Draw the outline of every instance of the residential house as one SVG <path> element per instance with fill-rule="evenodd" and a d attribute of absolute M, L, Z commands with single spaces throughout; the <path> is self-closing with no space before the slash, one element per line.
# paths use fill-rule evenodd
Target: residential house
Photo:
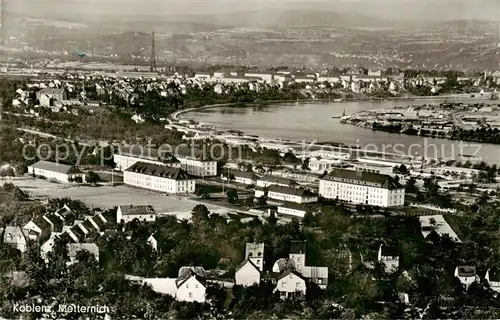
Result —
<path fill-rule="evenodd" d="M 23 229 L 28 236 L 29 240 L 35 241 L 41 237 L 39 236 L 45 235 L 49 235 L 51 231 L 51 225 L 45 220 L 43 216 L 39 215 L 30 220 L 24 227 L 23 225 Z"/>
<path fill-rule="evenodd" d="M 156 220 L 156 214 L 153 207 L 150 205 L 136 205 L 138 206 L 130 205 L 125 205 L 123 206 L 119 206 L 117 210 L 117 218 L 116 222 L 119 223 L 122 221 L 125 223 L 129 223 L 135 219 L 142 221 L 151 222 Z"/>
<path fill-rule="evenodd" d="M 47 263 L 48 261 L 48 254 L 53 251 L 52 250 L 56 240 L 62 233 L 51 232 L 49 239 L 44 242 L 40 247 L 40 254 L 43 260 Z"/>
<path fill-rule="evenodd" d="M 196 268 L 189 267 L 187 268 L 182 268 L 179 271 L 179 276 L 176 281 L 176 285 L 177 289 L 176 294 L 176 301 L 194 302 L 205 303 L 206 299 L 206 277 L 204 273 L 198 272 Z"/>
<path fill-rule="evenodd" d="M 464 285 L 468 287 L 471 284 L 479 280 L 475 266 L 457 266 L 454 273 L 454 276 L 459 279 L 460 282 Z"/>
<path fill-rule="evenodd" d="M 488 269 L 485 275 L 485 279 L 488 283 L 491 289 L 495 291 L 500 293 L 500 271 L 497 267 L 493 269 Z"/>
<path fill-rule="evenodd" d="M 268 198 L 278 200 L 301 204 L 302 203 L 310 203 L 317 202 L 318 199 L 316 195 L 309 191 L 301 188 L 297 188 L 287 187 L 275 185 L 271 185 L 268 189 Z"/>
<path fill-rule="evenodd" d="M 249 259 L 245 259 L 241 264 L 236 267 L 235 272 L 235 281 L 236 285 L 240 285 L 246 287 L 255 285 L 260 283 L 261 274 L 261 270 Z"/>
<path fill-rule="evenodd" d="M 44 95 L 51 99 L 59 101 L 67 100 L 67 93 L 65 89 L 63 88 L 44 88 L 36 93 L 36 98 L 39 100 Z"/>
<path fill-rule="evenodd" d="M 246 260 L 250 260 L 260 271 L 263 271 L 264 257 L 264 243 L 246 243 L 245 252 L 245 258 Z"/>
<path fill-rule="evenodd" d="M 274 292 L 279 292 L 281 299 L 290 298 L 304 298 L 306 293 L 306 281 L 301 274 L 295 271 L 289 270 L 284 272 L 278 277 L 277 282 L 276 289 L 275 287 Z"/>
<path fill-rule="evenodd" d="M 378 256 L 377 260 L 378 262 L 383 264 L 386 272 L 391 273 L 395 271 L 399 268 L 399 255 L 395 247 L 385 246 L 381 244 L 379 247 Z"/>
<path fill-rule="evenodd" d="M 326 289 L 328 284 L 328 267 L 308 266 L 306 264 L 306 242 L 302 241 L 292 241 L 291 243 L 289 257 L 287 258 L 279 258 L 274 264 L 272 270 L 275 273 L 281 273 L 292 270 L 296 272 L 309 282 L 316 284 L 322 289 Z"/>
<path fill-rule="evenodd" d="M 170 167 L 164 165 L 160 165 L 142 162 L 137 162 L 129 168 L 124 171 L 123 182 L 128 185 L 171 194 L 181 194 L 194 193 L 195 189 L 195 179 L 182 169 Z"/>
<path fill-rule="evenodd" d="M 50 180 L 55 180 L 66 183 L 74 180 L 80 178 L 85 183 L 85 174 L 73 166 L 52 162 L 42 160 L 28 167 L 28 172 L 33 174 L 36 176 L 42 176 Z"/>
<path fill-rule="evenodd" d="M 99 260 L 99 249 L 97 245 L 93 243 L 69 243 L 68 245 L 67 243 L 68 256 L 70 260 L 67 265 L 70 265 L 76 262 L 76 258 L 78 253 L 82 251 L 85 251 L 91 254 L 95 259 L 97 263 Z"/>
<path fill-rule="evenodd" d="M 27 233 L 21 228 L 17 226 L 6 226 L 3 232 L 3 242 L 17 249 L 23 254 L 27 249 L 29 237 Z"/>

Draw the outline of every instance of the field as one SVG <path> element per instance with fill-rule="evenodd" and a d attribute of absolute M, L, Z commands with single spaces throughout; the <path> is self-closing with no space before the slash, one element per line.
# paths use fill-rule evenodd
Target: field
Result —
<path fill-rule="evenodd" d="M 175 215 L 180 219 L 185 219 L 190 218 L 190 211 L 198 202 L 183 196 L 166 196 L 160 193 L 134 188 L 123 185 L 113 187 L 111 186 L 101 186 L 95 187 L 56 183 L 45 180 L 23 177 L 19 178 L 0 180 L 0 186 L 5 182 L 11 182 L 29 193 L 32 197 L 41 198 L 71 198 L 75 200 L 80 200 L 91 207 L 105 209 L 121 205 L 128 205 L 132 204 L 137 205 L 144 204 L 153 205 L 157 213 Z M 210 211 L 220 213 L 234 210 L 229 209 L 215 205 L 204 203 Z"/>

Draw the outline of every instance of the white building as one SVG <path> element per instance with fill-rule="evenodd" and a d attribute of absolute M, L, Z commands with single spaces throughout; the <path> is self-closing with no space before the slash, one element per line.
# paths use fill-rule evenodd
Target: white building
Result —
<path fill-rule="evenodd" d="M 131 145 L 133 146 L 124 147 L 120 148 L 114 156 L 113 160 L 116 164 L 116 169 L 122 171 L 123 171 L 140 161 L 142 162 L 160 165 L 167 165 L 171 167 L 181 167 L 181 163 L 170 153 L 164 150 L 145 147 L 138 145 Z"/>
<path fill-rule="evenodd" d="M 211 177 L 217 175 L 217 161 L 209 159 L 203 152 L 192 148 L 177 148 L 174 150 L 174 154 L 181 163 L 181 168 L 191 175 L 199 177 Z"/>
<path fill-rule="evenodd" d="M 445 176 L 455 176 L 458 178 L 465 178 L 469 179 L 475 176 L 477 177 L 481 172 L 481 170 L 474 169 L 468 168 L 464 168 L 448 166 L 442 166 L 444 167 L 439 167 L 435 169 L 435 173 L 438 175 Z"/>
<path fill-rule="evenodd" d="M 76 167 L 58 163 L 46 161 L 42 160 L 28 167 L 28 173 L 34 174 L 36 176 L 42 176 L 50 180 L 55 180 L 66 183 L 79 177 L 82 179 L 82 182 L 85 182 L 85 174 L 80 171 Z"/>
<path fill-rule="evenodd" d="M 380 245 L 378 253 L 378 262 L 382 263 L 384 266 L 387 273 L 391 273 L 395 271 L 399 268 L 399 256 L 395 248 L 387 247 L 389 246 Z"/>
<path fill-rule="evenodd" d="M 278 200 L 289 202 L 298 203 L 310 203 L 317 202 L 318 199 L 316 195 L 309 191 L 304 189 L 298 188 L 286 187 L 275 185 L 271 185 L 268 189 L 268 198 Z"/>
<path fill-rule="evenodd" d="M 176 283 L 177 288 L 176 295 L 176 301 L 194 302 L 205 303 L 206 297 L 206 289 L 205 278 L 201 275 L 191 268 L 189 268 L 181 275 L 177 278 Z"/>
<path fill-rule="evenodd" d="M 376 164 L 368 163 L 354 163 L 353 165 L 356 171 L 358 171 L 374 173 L 393 176 L 391 175 L 395 174 L 393 173 L 394 167 L 392 166 Z"/>
<path fill-rule="evenodd" d="M 320 172 L 329 171 L 338 166 L 342 163 L 342 161 L 337 159 L 318 159 L 314 158 L 309 160 L 309 169 L 313 172 Z"/>
<path fill-rule="evenodd" d="M 285 271 L 278 277 L 277 282 L 276 289 L 275 287 L 274 292 L 279 292 L 281 299 L 290 298 L 304 298 L 306 293 L 306 281 L 301 274 L 295 271 Z"/>
<path fill-rule="evenodd" d="M 307 212 L 306 208 L 303 206 L 298 204 L 292 203 L 286 203 L 278 206 L 277 210 L 278 214 L 280 214 L 294 217 L 303 218 Z"/>
<path fill-rule="evenodd" d="M 246 259 L 241 264 L 236 267 L 235 271 L 235 281 L 236 285 L 239 285 L 247 287 L 260 284 L 261 272 L 257 266 L 250 260 Z"/>
<path fill-rule="evenodd" d="M 180 168 L 176 168 L 160 165 L 141 162 L 138 162 L 124 171 L 124 183 L 129 185 L 170 194 L 181 194 L 194 193 L 195 189 L 195 179 Z"/>
<path fill-rule="evenodd" d="M 156 214 L 152 206 L 148 205 L 141 205 L 137 206 L 131 205 L 126 205 L 124 206 L 119 206 L 117 210 L 116 218 L 116 222 L 119 223 L 122 221 L 127 224 L 137 218 L 139 221 L 151 222 L 156 220 Z"/>
<path fill-rule="evenodd" d="M 319 190 L 319 194 L 326 199 L 337 199 L 353 203 L 384 207 L 400 206 L 404 206 L 405 191 L 404 187 L 398 182 L 390 176 L 366 172 L 343 170 L 334 170 L 331 174 L 320 179 Z"/>
<path fill-rule="evenodd" d="M 488 283 L 491 289 L 495 291 L 500 293 L 500 275 L 499 270 L 495 268 L 496 269 L 488 269 L 485 275 L 485 279 Z"/>
<path fill-rule="evenodd" d="M 49 239 L 43 243 L 40 247 L 40 254 L 42 259 L 47 263 L 48 261 L 48 256 L 49 252 L 52 252 L 55 241 L 61 234 L 61 233 L 52 232 L 50 235 Z"/>
<path fill-rule="evenodd" d="M 10 245 L 16 249 L 18 249 L 23 254 L 27 249 L 28 242 L 29 238 L 26 232 L 22 228 L 15 226 L 6 226 L 3 232 L 3 243 Z"/>
<path fill-rule="evenodd" d="M 260 271 L 263 271 L 264 257 L 264 243 L 246 243 L 245 252 L 245 258 L 246 260 L 250 260 Z"/>
<path fill-rule="evenodd" d="M 328 284 L 328 267 L 306 266 L 306 243 L 303 241 L 292 241 L 288 258 L 280 258 L 273 264 L 272 272 L 277 273 L 282 273 L 288 270 L 294 270 L 306 280 L 318 285 L 321 289 L 326 289 Z"/>
<path fill-rule="evenodd" d="M 455 268 L 454 276 L 458 278 L 462 284 L 468 287 L 471 284 L 479 280 L 478 275 L 477 277 L 476 267 L 474 266 L 459 266 Z"/>
<path fill-rule="evenodd" d="M 254 172 L 240 171 L 239 171 L 234 170 L 229 172 L 231 180 L 232 179 L 234 179 L 234 182 L 243 184 L 248 185 L 255 185 L 257 181 L 259 178 Z M 223 177 L 222 179 L 226 181 L 227 181 L 227 177 Z"/>
<path fill-rule="evenodd" d="M 424 238 L 427 238 L 432 231 L 436 232 L 440 236 L 448 235 L 453 241 L 460 243 L 461 241 L 455 232 L 451 227 L 446 221 L 442 215 L 432 215 L 428 216 L 420 216 L 419 219 L 421 226 L 421 232 Z"/>

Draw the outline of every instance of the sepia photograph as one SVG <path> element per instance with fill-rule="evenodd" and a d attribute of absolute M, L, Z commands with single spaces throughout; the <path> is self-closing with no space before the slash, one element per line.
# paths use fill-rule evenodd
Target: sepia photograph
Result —
<path fill-rule="evenodd" d="M 0 320 L 119 320 L 142 319 L 147 320 L 388 319 L 500 319 L 500 0 L 0 0 Z"/>

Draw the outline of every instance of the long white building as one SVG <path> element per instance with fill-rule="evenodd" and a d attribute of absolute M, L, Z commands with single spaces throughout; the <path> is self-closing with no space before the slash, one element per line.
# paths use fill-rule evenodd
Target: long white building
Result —
<path fill-rule="evenodd" d="M 186 148 L 175 148 L 174 153 L 175 157 L 179 160 L 181 164 L 181 168 L 191 175 L 199 177 L 211 177 L 217 175 L 217 161 L 211 159 L 201 151 L 193 148 L 184 147 Z"/>
<path fill-rule="evenodd" d="M 76 167 L 59 163 L 47 161 L 42 160 L 28 167 L 28 173 L 34 174 L 36 176 L 42 176 L 50 180 L 55 180 L 67 183 L 68 182 L 77 178 L 81 178 L 83 183 L 85 180 L 85 174 L 78 169 Z"/>
<path fill-rule="evenodd" d="M 195 179 L 180 168 L 174 168 L 166 166 L 153 164 L 142 162 L 138 162 L 124 171 L 124 183 L 128 185 L 171 194 L 190 193 L 194 193 L 195 189 Z"/>
<path fill-rule="evenodd" d="M 161 152 L 160 150 L 152 148 L 140 146 L 141 145 L 131 145 L 133 146 L 124 147 L 120 148 L 114 156 L 113 160 L 116 164 L 116 170 L 124 171 L 139 161 L 159 165 L 167 165 L 171 167 L 181 167 L 181 162 L 172 155 L 166 152 Z"/>
<path fill-rule="evenodd" d="M 334 170 L 330 175 L 326 176 L 320 180 L 319 189 L 319 194 L 326 199 L 336 199 L 353 203 L 384 207 L 400 206 L 404 205 L 405 192 L 404 187 L 390 176 L 367 172 L 343 170 Z"/>

